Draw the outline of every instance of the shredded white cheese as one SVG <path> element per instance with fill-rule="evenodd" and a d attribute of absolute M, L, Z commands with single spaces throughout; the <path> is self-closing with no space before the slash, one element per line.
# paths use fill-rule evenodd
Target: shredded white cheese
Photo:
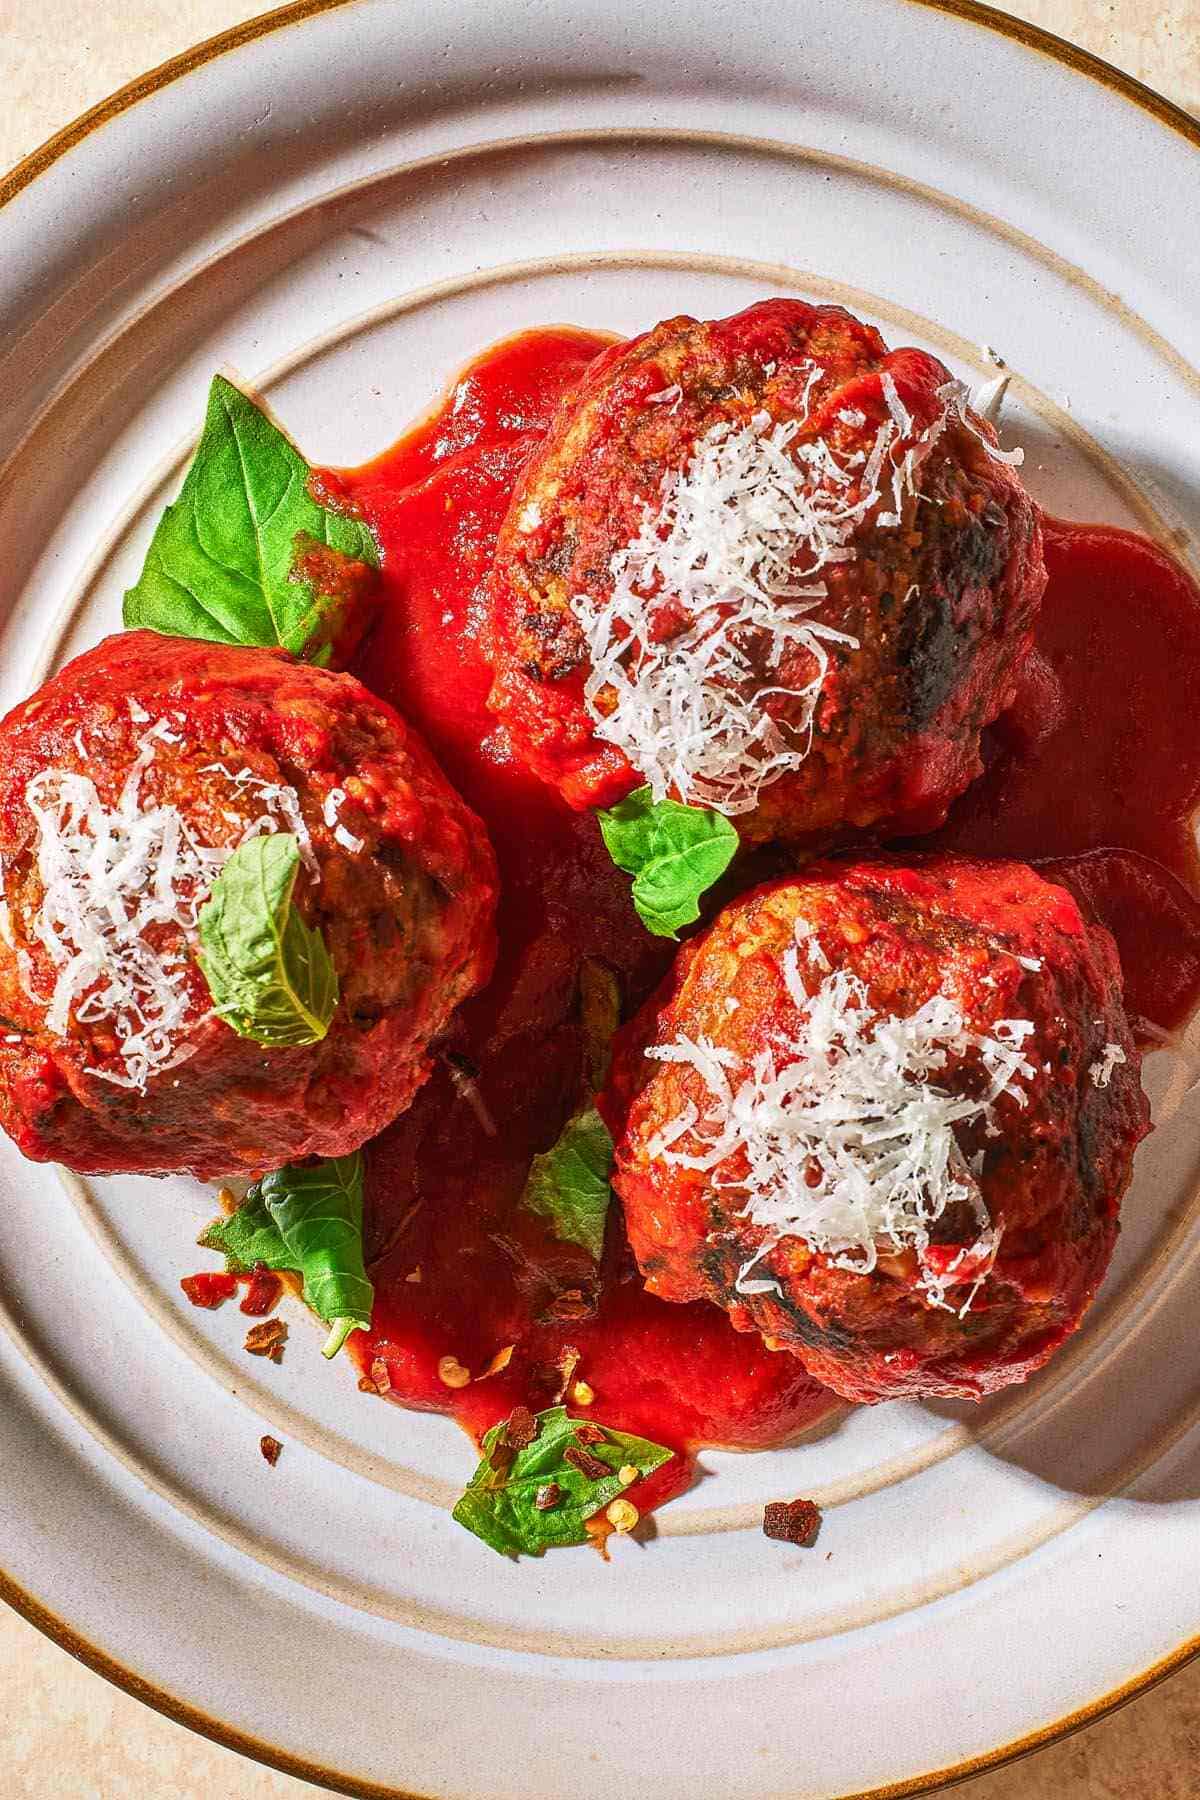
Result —
<path fill-rule="evenodd" d="M 1125 1052 L 1119 1045 L 1110 1042 L 1104 1045 L 1100 1059 L 1090 1065 L 1089 1074 L 1094 1086 L 1102 1089 L 1108 1087 L 1114 1070 L 1117 1066 L 1125 1064 L 1128 1060 Z"/>
<path fill-rule="evenodd" d="M 114 1084 L 144 1092 L 151 1075 L 186 1059 L 193 1051 L 179 1040 L 190 1010 L 186 976 L 198 913 L 220 868 L 240 841 L 283 826 L 308 843 L 296 790 L 217 764 L 207 766 L 238 789 L 251 791 L 267 810 L 225 846 L 201 843 L 177 807 L 143 795 L 143 784 L 160 741 L 180 742 L 161 721 L 138 741 L 137 754 L 113 807 L 105 806 L 92 779 L 83 772 L 53 768 L 42 771 L 27 784 L 25 798 L 38 830 L 36 859 L 44 896 L 31 928 L 57 971 L 49 1003 L 32 989 L 29 953 L 17 951 L 27 993 L 45 1008 L 46 1029 L 59 1038 L 67 1034 L 72 1013 L 80 1025 L 108 1027 L 124 1069 L 89 1067 L 87 1072 Z"/>
<path fill-rule="evenodd" d="M 336 842 L 352 853 L 356 853 L 364 849 L 364 840 L 352 833 L 340 820 L 339 809 L 347 797 L 344 787 L 336 787 L 328 791 L 323 804 L 323 821 L 332 831 Z"/>
<path fill-rule="evenodd" d="M 598 737 L 619 747 L 659 800 L 671 795 L 734 816 L 753 810 L 763 788 L 801 765 L 810 751 L 813 725 L 833 646 L 857 650 L 858 639 L 825 623 L 818 614 L 827 592 L 823 570 L 854 559 L 853 535 L 871 514 L 878 529 L 900 526 L 906 496 L 917 494 L 920 468 L 953 415 L 1000 461 L 1019 462 L 1022 452 L 999 452 L 967 417 L 967 388 L 952 380 L 937 391 L 942 411 L 920 434 L 886 371 L 880 385 L 888 412 L 869 451 L 840 456 L 824 439 L 797 443 L 803 418 L 776 423 L 762 410 L 741 427 L 720 421 L 700 438 L 684 468 L 663 478 L 657 506 L 645 505 L 638 533 L 611 559 L 611 591 L 604 599 L 576 593 L 570 605 L 582 628 L 591 664 L 583 698 Z M 773 698 L 795 701 L 786 732 L 773 719 L 766 703 Z M 803 411 L 821 370 L 813 366 L 803 393 Z M 865 415 L 850 409 L 839 415 L 846 423 L 865 423 Z M 886 490 L 891 507 L 879 509 Z"/>
<path fill-rule="evenodd" d="M 751 1295 L 778 1284 L 747 1279 L 754 1266 L 781 1238 L 798 1237 L 838 1267 L 867 1274 L 881 1254 L 915 1250 L 927 1303 L 946 1307 L 946 1287 L 970 1279 L 975 1283 L 959 1313 L 966 1312 L 1000 1245 L 977 1183 L 981 1159 L 968 1166 L 955 1129 L 982 1123 L 994 1135 L 993 1108 L 1003 1094 L 1022 1107 L 1028 1096 L 1018 1082 L 1035 1074 L 1021 1047 L 1034 1026 L 1027 1020 L 1001 1020 L 987 1034 L 970 1031 L 958 1003 L 938 993 L 908 1018 L 877 1013 L 860 978 L 842 968 L 829 971 L 810 995 L 801 978 L 796 947 L 784 959 L 784 977 L 796 1011 L 795 1027 L 748 1063 L 728 1048 L 680 1033 L 672 1043 L 648 1048 L 647 1056 L 695 1069 L 708 1093 L 704 1107 L 692 1103 L 650 1143 L 649 1154 L 675 1166 L 712 1173 L 715 1186 L 730 1189 L 745 1217 L 768 1234 L 762 1248 L 738 1272 L 738 1291 Z M 972 1209 L 978 1236 L 943 1268 L 927 1264 L 932 1228 L 949 1207 L 963 1201 Z M 971 1094 L 947 1092 L 936 1080 L 951 1058 L 976 1063 L 979 1081 Z"/>

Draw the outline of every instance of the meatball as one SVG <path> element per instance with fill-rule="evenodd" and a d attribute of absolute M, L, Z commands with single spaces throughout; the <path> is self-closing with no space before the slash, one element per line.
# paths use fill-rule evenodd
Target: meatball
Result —
<path fill-rule="evenodd" d="M 487 602 L 492 709 L 504 722 L 516 754 L 578 809 L 614 803 L 637 786 L 738 817 L 743 840 L 822 844 L 842 834 L 931 830 L 980 769 L 979 732 L 1009 703 L 1046 582 L 1038 514 L 993 436 L 939 360 L 913 348 L 889 353 L 878 333 L 839 308 L 779 298 L 718 322 L 677 317 L 598 357 L 563 403 L 517 485 L 499 535 Z"/>
<path fill-rule="evenodd" d="M 394 711 L 352 678 L 297 662 L 284 653 L 137 633 L 113 636 L 71 663 L 0 723 L 0 1123 L 25 1155 L 91 1173 L 187 1171 L 207 1180 L 256 1173 L 302 1157 L 347 1155 L 406 1106 L 430 1070 L 428 1047 L 458 1004 L 488 977 L 493 957 L 494 859 L 480 823 L 451 789 L 424 747 Z M 240 1035 L 219 1017 L 197 959 L 197 915 L 225 858 L 251 836 L 290 831 L 302 852 L 292 902 L 306 925 L 321 931 L 340 985 L 336 1011 L 320 1042 L 274 1047 Z"/>
<path fill-rule="evenodd" d="M 1076 1328 L 1110 1261 L 1134 1148 L 1149 1127 L 1137 1055 L 1122 1008 L 1120 966 L 1108 932 L 1085 923 L 1072 897 L 1025 866 L 935 856 L 906 866 L 886 859 L 818 864 L 740 897 L 682 951 L 662 990 L 623 1031 L 604 1108 L 617 1141 L 615 1180 L 646 1286 L 668 1300 L 707 1298 L 726 1308 L 734 1324 L 798 1355 L 811 1373 L 847 1399 L 870 1402 L 902 1395 L 978 1397 L 1026 1377 Z"/>

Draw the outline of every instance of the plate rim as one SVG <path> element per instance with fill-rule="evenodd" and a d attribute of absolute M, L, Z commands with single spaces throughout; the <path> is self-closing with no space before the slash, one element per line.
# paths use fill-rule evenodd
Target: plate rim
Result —
<path fill-rule="evenodd" d="M 36 1596 L 0 1567 L 0 1600 L 76 1661 L 167 1719 L 251 1760 L 356 1800 L 430 1800 L 410 1789 L 350 1777 L 234 1728 L 127 1668 L 43 1605 Z M 358 0 L 294 0 L 204 39 L 129 81 L 67 124 L 22 158 L 0 182 L 0 208 L 5 207 L 79 144 L 140 102 L 224 55 L 271 34 L 356 4 Z M 892 0 L 892 4 L 947 14 L 1013 41 L 1108 89 L 1200 149 L 1200 120 L 1147 84 L 1053 32 L 978 0 Z M 1015 1761 L 1070 1736 L 1144 1694 L 1200 1655 L 1200 1634 L 1117 1687 L 1063 1717 L 981 1755 L 898 1782 L 838 1796 L 836 1800 L 904 1800 L 927 1795 Z"/>

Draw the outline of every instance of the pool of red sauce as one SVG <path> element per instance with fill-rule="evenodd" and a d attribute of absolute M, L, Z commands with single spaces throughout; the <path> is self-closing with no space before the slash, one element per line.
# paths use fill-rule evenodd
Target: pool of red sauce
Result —
<path fill-rule="evenodd" d="M 614 1219 L 597 1288 L 584 1253 L 556 1243 L 516 1205 L 532 1155 L 550 1145 L 585 1087 L 577 1000 L 581 959 L 598 957 L 618 974 L 627 1011 L 659 977 L 673 952 L 638 927 L 624 878 L 607 862 L 593 817 L 576 815 L 514 762 L 484 705 L 490 679 L 479 648 L 481 589 L 511 486 L 562 394 L 609 339 L 576 330 L 529 331 L 488 351 L 466 371 L 441 407 L 371 465 L 324 478 L 368 518 L 382 543 L 385 594 L 380 616 L 358 659 L 357 672 L 417 726 L 491 834 L 502 873 L 498 968 L 489 989 L 462 1010 L 453 1047 L 472 1062 L 497 1133 L 491 1137 L 442 1069 L 368 1153 L 367 1232 L 377 1293 L 372 1330 L 350 1340 L 366 1378 L 405 1405 L 453 1413 L 476 1436 L 522 1401 L 537 1409 L 556 1398 L 564 1350 L 575 1350 L 596 1419 L 686 1451 L 702 1443 L 763 1447 L 797 1436 L 837 1404 L 788 1357 L 734 1331 L 715 1307 L 669 1305 L 644 1294 Z M 1042 863 L 1115 932 L 1123 957 L 1130 1008 L 1147 1039 L 1177 1027 L 1200 996 L 1200 868 L 1189 820 L 1200 799 L 1200 739 L 1191 710 L 1200 687 L 1200 593 L 1174 561 L 1146 540 L 1117 529 L 1047 521 L 1049 583 L 1037 645 L 1012 708 L 987 736 L 984 771 L 933 843 Z M 687 1483 L 690 1465 L 684 1453 L 639 1490 L 643 1509 Z M 450 1390 L 437 1371 L 447 1355 L 473 1373 L 470 1385 Z M 512 1346 L 507 1367 L 482 1373 Z"/>

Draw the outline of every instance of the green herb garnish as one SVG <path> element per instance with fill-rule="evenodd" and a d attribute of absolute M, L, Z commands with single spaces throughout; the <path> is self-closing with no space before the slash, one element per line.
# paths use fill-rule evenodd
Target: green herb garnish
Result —
<path fill-rule="evenodd" d="M 667 800 L 654 802 L 649 786 L 636 790 L 611 809 L 598 814 L 603 841 L 615 865 L 635 876 L 631 898 L 644 925 L 657 936 L 676 937 L 679 928 L 699 918 L 699 897 L 725 872 L 738 848 L 738 834 L 728 819 L 716 812 Z"/>
<path fill-rule="evenodd" d="M 519 1204 L 547 1220 L 557 1240 L 579 1244 L 598 1262 L 602 1254 L 607 1216 L 611 1197 L 610 1179 L 613 1161 L 613 1140 L 595 1108 L 590 1107 L 570 1118 L 553 1147 L 533 1159 Z"/>
<path fill-rule="evenodd" d="M 536 1436 L 514 1452 L 508 1440 L 506 1423 L 492 1428 L 483 1438 L 483 1458 L 452 1516 L 502 1555 L 540 1554 L 548 1547 L 587 1542 L 586 1522 L 627 1489 L 618 1472 L 624 1466 L 635 1468 L 639 1477 L 650 1474 L 668 1461 L 674 1452 L 643 1439 L 570 1417 L 561 1405 L 536 1415 Z M 570 1450 L 586 1465 L 603 1465 L 612 1472 L 600 1478 L 589 1474 L 566 1456 Z M 541 1491 L 544 1505 L 536 1505 Z"/>
<path fill-rule="evenodd" d="M 306 925 L 292 901 L 300 862 L 299 843 L 292 833 L 255 836 L 239 846 L 225 862 L 198 916 L 199 963 L 211 991 L 216 1012 L 240 1035 L 271 1047 L 313 1044 L 323 1039 L 337 1007 L 338 979 L 322 934 Z"/>
<path fill-rule="evenodd" d="M 333 1357 L 353 1330 L 370 1327 L 374 1287 L 365 1271 L 363 1256 L 363 1161 L 359 1153 L 310 1165 L 291 1165 L 270 1174 L 251 1187 L 239 1209 L 213 1221 L 199 1239 L 200 1244 L 223 1253 L 231 1273 L 247 1273 L 260 1263 L 275 1271 L 289 1271 L 302 1276 L 304 1301 L 331 1329 L 322 1354 Z"/>
<path fill-rule="evenodd" d="M 322 506 L 309 492 L 310 466 L 260 405 L 220 375 L 212 381 L 203 433 L 177 501 L 167 507 L 155 531 L 139 581 L 124 595 L 124 626 L 232 644 L 278 646 L 318 662 L 327 662 L 354 600 L 354 565 L 378 565 L 378 550 L 366 525 Z"/>

